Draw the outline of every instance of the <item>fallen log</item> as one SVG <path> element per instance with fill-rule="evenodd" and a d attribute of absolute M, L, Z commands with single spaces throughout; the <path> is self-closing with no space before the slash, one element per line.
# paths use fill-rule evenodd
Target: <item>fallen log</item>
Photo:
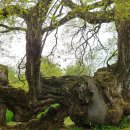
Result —
<path fill-rule="evenodd" d="M 24 124 L 28 124 L 27 127 L 31 128 L 30 120 L 35 118 L 38 113 L 43 111 L 53 103 L 58 103 L 61 107 L 55 111 L 50 111 L 44 115 L 42 119 L 37 120 L 33 122 L 33 127 L 37 126 L 37 124 L 41 126 L 46 127 L 47 126 L 42 124 L 48 124 L 46 129 L 52 126 L 60 126 L 66 116 L 70 116 L 70 117 L 75 124 L 79 126 L 87 126 L 93 123 L 115 124 L 119 122 L 124 113 L 126 109 L 126 102 L 122 96 L 122 87 L 119 81 L 117 76 L 113 73 L 111 69 L 106 68 L 102 68 L 97 71 L 93 77 L 83 76 L 63 76 L 58 78 L 56 77 L 47 78 L 41 77 L 41 81 L 42 89 L 37 98 L 37 99 L 33 100 L 30 95 L 22 90 L 18 89 L 10 88 L 6 88 L 0 87 L 0 98 L 4 104 L 6 104 L 14 113 L 15 120 L 18 121 L 27 122 Z M 59 118 L 62 122 L 58 121 L 54 121 Z M 65 114 L 61 114 L 62 111 Z M 50 115 L 51 112 L 54 113 Z"/>

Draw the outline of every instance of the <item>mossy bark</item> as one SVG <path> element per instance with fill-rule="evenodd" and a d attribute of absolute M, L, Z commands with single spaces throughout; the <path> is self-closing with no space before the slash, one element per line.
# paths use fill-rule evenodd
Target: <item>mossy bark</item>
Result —
<path fill-rule="evenodd" d="M 8 70 L 6 66 L 2 65 L 0 65 L 0 86 L 3 87 L 8 87 Z M 2 103 L 1 98 L 0 101 L 0 126 L 7 124 L 6 123 L 6 108 L 7 108 L 5 104 Z"/>

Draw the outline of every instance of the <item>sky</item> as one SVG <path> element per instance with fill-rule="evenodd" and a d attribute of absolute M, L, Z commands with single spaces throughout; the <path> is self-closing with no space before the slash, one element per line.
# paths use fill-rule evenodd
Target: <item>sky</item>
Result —
<path fill-rule="evenodd" d="M 19 63 L 25 54 L 25 45 L 26 47 L 25 35 L 20 33 L 21 34 L 17 34 L 13 35 L 13 37 L 9 39 L 6 37 L 3 38 L 5 41 L 3 48 L 7 49 L 9 51 L 9 55 L 8 56 L 0 54 L 0 64 L 3 64 L 17 68 L 18 63 Z M 66 46 L 63 44 L 70 43 L 71 39 L 70 37 L 66 35 L 66 33 L 64 29 L 64 26 L 63 26 L 61 27 L 60 27 L 58 35 L 58 50 L 56 52 L 54 57 L 52 57 L 53 61 L 61 66 L 61 68 L 64 68 L 68 66 L 69 65 L 73 64 L 75 60 L 75 58 L 74 54 L 70 54 L 64 53 Z M 103 24 L 102 28 L 100 30 L 99 37 L 102 43 L 105 44 L 108 40 L 109 39 L 113 37 L 113 33 L 110 33 L 108 29 L 109 24 Z M 53 32 L 47 39 L 45 46 L 43 50 L 42 56 L 45 56 L 49 54 L 52 48 L 55 44 L 55 37 Z M 105 54 L 106 53 L 102 53 L 104 56 L 102 56 L 102 58 L 105 57 Z M 8 37 L 11 37 L 11 35 L 8 35 Z M 114 35 L 116 35 L 115 33 Z"/>
<path fill-rule="evenodd" d="M 21 33 L 19 34 L 14 34 L 12 38 L 10 38 L 11 36 L 11 34 L 7 34 L 9 35 L 5 37 L 3 36 L 1 37 L 0 35 L 0 41 L 3 42 L 4 45 L 1 46 L 6 50 L 8 50 L 9 54 L 8 52 L 7 55 L 2 55 L 2 53 L 0 53 L 0 64 L 3 64 L 17 68 L 18 63 L 19 63 L 24 56 L 25 54 L 25 45 L 26 47 L 25 35 Z M 73 64 L 75 60 L 75 56 L 73 53 L 69 54 L 66 53 L 65 50 L 67 47 L 66 45 L 71 42 L 71 37 L 68 35 L 66 35 L 66 30 L 63 28 L 66 28 L 66 26 L 63 26 L 58 29 L 59 30 L 58 37 L 58 47 L 53 58 L 52 56 L 51 58 L 53 61 L 61 66 L 61 68 L 64 68 L 68 66 L 69 65 Z M 105 44 L 112 36 L 113 38 L 113 33 L 108 32 L 108 30 L 106 33 L 106 28 L 110 27 L 109 26 L 108 24 L 103 24 L 102 28 L 100 30 L 99 37 L 102 43 Z M 52 48 L 55 44 L 56 40 L 55 41 L 54 33 L 52 33 L 47 39 L 42 55 L 45 56 L 47 56 L 50 52 Z M 102 52 L 100 59 L 105 57 L 106 54 L 103 52 Z M 78 35 L 76 39 L 80 38 L 79 37 L 79 35 Z M 94 46 L 96 46 L 97 43 L 96 42 Z M 71 28 L 69 31 L 72 32 Z M 77 0 L 72 0 L 75 1 Z M 74 22 L 75 24 L 75 21 Z"/>

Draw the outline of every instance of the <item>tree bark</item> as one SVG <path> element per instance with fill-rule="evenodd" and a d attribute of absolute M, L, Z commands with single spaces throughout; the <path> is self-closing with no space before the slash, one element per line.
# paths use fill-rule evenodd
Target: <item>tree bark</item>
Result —
<path fill-rule="evenodd" d="M 42 26 L 42 22 L 38 20 L 42 19 L 38 17 L 38 15 L 36 16 L 37 12 L 36 14 L 35 10 L 32 10 L 30 13 L 30 17 L 29 15 L 27 20 L 26 18 L 27 25 L 26 40 L 27 44 L 26 42 L 26 76 L 29 86 L 29 94 L 32 98 L 32 99 L 37 97 L 39 92 L 40 92 L 40 64 L 41 52 L 42 36 L 41 32 Z"/>
<path fill-rule="evenodd" d="M 7 87 L 8 83 L 8 70 L 6 66 L 2 65 L 0 65 L 0 86 L 3 87 Z M 1 102 L 1 98 L 0 101 L 0 126 L 7 124 L 6 123 L 6 109 L 7 109 L 6 105 Z"/>
<path fill-rule="evenodd" d="M 130 88 L 129 90 L 130 86 L 130 75 L 129 77 L 130 71 L 130 64 L 129 66 L 130 62 L 130 20 L 128 17 L 127 19 L 123 19 L 119 20 L 116 21 L 118 37 L 118 59 L 117 63 L 116 74 L 118 78 L 118 82 L 121 87 L 122 93 L 121 93 L 124 100 L 126 104 L 125 112 L 126 114 L 130 114 Z"/>

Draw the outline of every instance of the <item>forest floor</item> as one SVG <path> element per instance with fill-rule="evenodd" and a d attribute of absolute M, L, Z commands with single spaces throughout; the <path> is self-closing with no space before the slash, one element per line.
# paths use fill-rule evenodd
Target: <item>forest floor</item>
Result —
<path fill-rule="evenodd" d="M 55 130 L 130 130 L 130 119 L 129 121 L 124 118 L 122 120 L 118 125 L 119 126 L 111 126 L 107 125 L 109 126 L 103 125 L 96 125 L 92 127 L 94 128 L 89 129 L 91 128 L 82 128 L 76 127 L 72 121 L 69 117 L 67 117 L 64 122 L 65 127 L 59 129 L 57 128 L 52 129 Z M 10 122 L 7 123 L 7 125 L 12 126 L 18 124 L 16 122 L 12 122 L 10 119 Z M 4 128 L 0 128 L 0 130 L 7 130 Z"/>

